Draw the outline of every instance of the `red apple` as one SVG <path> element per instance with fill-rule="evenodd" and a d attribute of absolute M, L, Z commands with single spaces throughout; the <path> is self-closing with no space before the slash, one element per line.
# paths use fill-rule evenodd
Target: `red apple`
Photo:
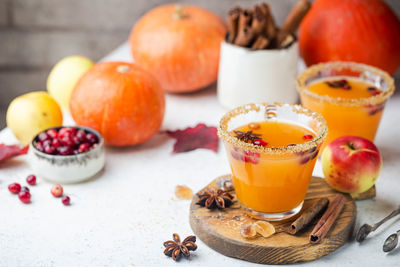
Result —
<path fill-rule="evenodd" d="M 375 145 L 370 141 L 361 137 L 351 136 L 343 136 L 331 142 L 324 150 L 322 154 L 322 166 L 325 179 L 330 186 L 339 191 L 349 193 L 360 193 L 366 191 L 373 186 L 380 172 L 382 165 L 382 159 L 380 153 Z"/>

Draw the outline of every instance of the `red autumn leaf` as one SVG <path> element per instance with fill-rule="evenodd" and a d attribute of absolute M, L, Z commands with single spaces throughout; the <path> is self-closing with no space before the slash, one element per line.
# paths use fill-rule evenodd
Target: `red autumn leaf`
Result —
<path fill-rule="evenodd" d="M 28 151 L 28 146 L 22 147 L 21 147 L 17 145 L 10 145 L 0 144 L 0 162 L 18 155 L 26 154 Z"/>
<path fill-rule="evenodd" d="M 217 127 L 209 127 L 202 123 L 201 123 L 193 128 L 190 127 L 183 130 L 170 131 L 166 131 L 168 135 L 176 139 L 174 146 L 173 153 L 178 153 L 191 151 L 199 148 L 203 148 L 212 150 L 216 152 L 218 151 L 218 142 Z"/>

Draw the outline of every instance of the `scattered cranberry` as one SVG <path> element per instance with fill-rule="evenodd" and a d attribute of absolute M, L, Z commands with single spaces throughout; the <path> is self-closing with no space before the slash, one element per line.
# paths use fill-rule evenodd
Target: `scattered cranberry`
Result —
<path fill-rule="evenodd" d="M 79 146 L 78 151 L 81 153 L 88 152 L 86 151 L 90 150 L 91 146 L 89 143 L 84 143 Z"/>
<path fill-rule="evenodd" d="M 70 197 L 68 196 L 63 196 L 62 198 L 62 202 L 65 206 L 70 205 Z"/>
<path fill-rule="evenodd" d="M 21 191 L 25 191 L 30 192 L 30 189 L 28 187 L 24 186 L 22 188 L 21 186 Z"/>
<path fill-rule="evenodd" d="M 30 185 L 35 185 L 36 183 L 36 176 L 34 175 L 28 175 L 26 179 L 27 183 Z"/>
<path fill-rule="evenodd" d="M 309 134 L 308 135 L 304 135 L 303 138 L 303 139 L 308 140 L 314 139 L 313 138 L 313 136 Z"/>
<path fill-rule="evenodd" d="M 26 204 L 30 203 L 31 195 L 29 191 L 21 191 L 18 195 L 19 198 L 21 202 L 25 203 Z"/>
<path fill-rule="evenodd" d="M 51 129 L 47 131 L 47 135 L 54 139 L 58 137 L 58 131 L 55 129 Z"/>
<path fill-rule="evenodd" d="M 259 140 L 254 140 L 253 143 L 254 145 L 261 146 L 266 146 L 268 143 L 265 141 L 261 139 L 257 139 Z"/>
<path fill-rule="evenodd" d="M 57 184 L 56 184 L 51 188 L 51 192 L 54 197 L 58 197 L 62 196 L 63 192 L 63 187 L 61 185 Z"/>
<path fill-rule="evenodd" d="M 13 183 L 9 185 L 8 188 L 10 192 L 14 194 L 18 194 L 21 190 L 21 185 L 17 183 Z"/>
<path fill-rule="evenodd" d="M 87 135 L 86 133 L 86 138 L 89 143 L 93 144 L 98 142 L 97 136 L 92 133 L 88 133 Z"/>

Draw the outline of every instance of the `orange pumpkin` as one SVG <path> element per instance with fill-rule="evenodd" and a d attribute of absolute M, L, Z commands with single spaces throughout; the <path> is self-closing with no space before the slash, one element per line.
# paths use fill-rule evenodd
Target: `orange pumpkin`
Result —
<path fill-rule="evenodd" d="M 345 61 L 353 61 L 367 64 L 375 66 L 393 74 L 400 65 L 400 21 L 390 8 L 383 1 L 377 0 L 315 0 L 311 9 L 303 20 L 299 30 L 299 43 L 300 51 L 307 65 L 323 62 L 340 60 Z"/>
<path fill-rule="evenodd" d="M 100 132 L 103 136 L 106 144 L 114 146 L 123 146 L 139 144 L 149 139 L 160 129 L 164 115 L 165 105 L 165 97 L 160 85 L 154 77 L 150 74 L 134 64 L 123 62 L 105 62 L 97 64 L 84 74 L 78 82 L 73 91 L 70 101 L 70 109 L 72 117 L 78 125 L 90 127 Z"/>
<path fill-rule="evenodd" d="M 226 33 L 226 26 L 222 19 L 211 12 L 199 7 L 193 6 L 186 6 L 184 7 L 174 4 L 160 6 L 154 9 L 145 14 L 136 24 L 133 29 L 130 36 L 130 43 L 132 55 L 136 63 L 152 73 L 160 82 L 164 90 L 176 93 L 194 91 L 207 86 L 216 81 L 217 77 L 219 59 L 220 45 L 224 38 Z"/>

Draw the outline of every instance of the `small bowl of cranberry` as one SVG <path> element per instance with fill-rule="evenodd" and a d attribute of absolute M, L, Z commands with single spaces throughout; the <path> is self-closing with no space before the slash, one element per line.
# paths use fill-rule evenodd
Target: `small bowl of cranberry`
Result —
<path fill-rule="evenodd" d="M 57 127 L 45 130 L 36 135 L 30 144 L 29 150 L 31 167 L 37 175 L 52 182 L 61 183 L 74 183 L 83 181 L 89 179 L 99 172 L 104 166 L 105 161 L 104 144 L 102 136 L 96 131 L 87 127 L 75 126 L 64 126 L 62 127 Z"/>

